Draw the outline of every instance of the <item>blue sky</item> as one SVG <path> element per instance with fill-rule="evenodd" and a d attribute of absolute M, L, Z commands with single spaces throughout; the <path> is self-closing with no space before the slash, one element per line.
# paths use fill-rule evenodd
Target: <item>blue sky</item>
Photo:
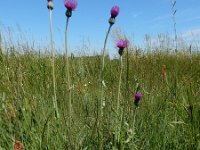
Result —
<path fill-rule="evenodd" d="M 171 17 L 171 9 L 170 0 L 96 0 L 78 0 L 78 8 L 73 12 L 73 16 L 70 18 L 69 31 L 69 45 L 72 52 L 80 50 L 84 42 L 90 46 L 90 52 L 94 50 L 99 52 L 102 49 L 105 36 L 108 26 L 108 20 L 110 16 L 110 10 L 113 5 L 118 5 L 120 8 L 120 13 L 112 30 L 120 28 L 122 32 L 133 39 L 135 45 L 140 45 L 143 43 L 144 35 L 148 34 L 155 38 L 160 33 L 167 33 L 173 36 L 173 23 Z M 34 41 L 42 46 L 48 46 L 49 40 L 49 13 L 46 6 L 48 1 L 44 0 L 21 0 L 17 1 L 9 0 L 2 0 L 0 7 L 0 29 L 2 33 L 5 27 L 10 27 L 15 35 L 19 36 L 23 32 L 25 36 L 23 37 L 25 41 Z M 177 0 L 176 7 L 177 11 L 176 15 L 177 29 L 178 34 L 186 37 L 193 35 L 200 35 L 200 0 Z M 63 4 L 63 0 L 54 0 L 53 21 L 53 27 L 55 47 L 60 49 L 62 52 L 64 45 L 64 34 L 66 18 L 65 15 L 65 8 Z M 112 53 L 115 53 L 113 38 L 109 37 L 108 47 Z M 18 30 L 17 26 L 21 28 L 22 32 Z"/>

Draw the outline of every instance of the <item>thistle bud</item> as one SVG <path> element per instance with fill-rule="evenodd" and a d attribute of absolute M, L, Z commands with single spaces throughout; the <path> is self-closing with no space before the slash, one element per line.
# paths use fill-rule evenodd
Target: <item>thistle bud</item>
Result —
<path fill-rule="evenodd" d="M 115 22 L 115 18 L 110 17 L 109 21 L 107 21 L 111 24 L 109 25 L 113 25 Z"/>
<path fill-rule="evenodd" d="M 65 14 L 67 17 L 71 17 L 72 15 L 72 11 L 68 9 L 67 9 Z"/>
<path fill-rule="evenodd" d="M 47 8 L 50 10 L 53 10 L 53 0 L 48 0 Z"/>
<path fill-rule="evenodd" d="M 111 18 L 114 18 L 118 16 L 119 12 L 119 7 L 117 6 L 113 6 L 111 10 Z"/>

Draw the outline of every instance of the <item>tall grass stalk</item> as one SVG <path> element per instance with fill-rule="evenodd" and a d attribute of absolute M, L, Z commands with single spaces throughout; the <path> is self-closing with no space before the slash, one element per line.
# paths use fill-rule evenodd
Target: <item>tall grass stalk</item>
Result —
<path fill-rule="evenodd" d="M 171 0 L 171 2 L 172 8 L 171 6 L 172 12 L 172 18 L 173 22 L 174 36 L 175 40 L 174 38 L 175 42 L 175 52 L 177 55 L 178 49 L 177 48 L 178 44 L 177 37 L 176 21 L 176 20 L 175 16 L 177 11 L 175 7 L 176 5 L 176 0 Z"/>
<path fill-rule="evenodd" d="M 53 91 L 54 95 L 53 99 L 53 103 L 56 113 L 56 117 L 59 118 L 58 108 L 57 103 L 56 86 L 55 70 L 55 51 L 53 43 L 53 39 L 52 24 L 52 9 L 49 9 L 49 13 L 50 27 L 50 42 L 52 57 L 51 61 L 52 59 L 52 69 L 53 85 Z"/>

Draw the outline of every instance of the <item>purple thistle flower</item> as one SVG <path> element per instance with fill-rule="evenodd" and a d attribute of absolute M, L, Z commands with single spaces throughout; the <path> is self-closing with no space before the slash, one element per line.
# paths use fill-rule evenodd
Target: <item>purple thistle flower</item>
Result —
<path fill-rule="evenodd" d="M 67 9 L 71 11 L 75 10 L 77 6 L 77 1 L 75 0 L 65 0 L 64 4 Z"/>
<path fill-rule="evenodd" d="M 135 106 L 139 107 L 138 106 L 139 101 L 142 99 L 142 93 L 140 92 L 136 92 L 136 94 L 134 96 L 134 102 Z"/>
<path fill-rule="evenodd" d="M 128 46 L 128 42 L 124 40 L 119 40 L 116 45 L 117 45 L 118 48 L 123 49 L 127 47 Z"/>
<path fill-rule="evenodd" d="M 119 12 L 120 11 L 118 6 L 113 6 L 111 10 L 111 18 L 114 18 L 118 16 Z"/>
<path fill-rule="evenodd" d="M 120 57 L 121 56 L 123 55 L 124 47 L 125 49 L 128 45 L 128 42 L 124 40 L 119 40 L 116 45 L 119 49 L 118 54 L 119 52 Z"/>
<path fill-rule="evenodd" d="M 142 94 L 139 92 L 137 92 L 134 97 L 135 99 L 135 101 L 140 101 L 142 98 Z"/>

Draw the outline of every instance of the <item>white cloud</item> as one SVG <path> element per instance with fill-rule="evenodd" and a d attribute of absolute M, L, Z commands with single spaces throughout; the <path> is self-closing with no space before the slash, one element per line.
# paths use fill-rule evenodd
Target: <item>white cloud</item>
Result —
<path fill-rule="evenodd" d="M 170 19 L 171 15 L 169 14 L 163 14 L 165 15 L 161 15 L 156 17 L 152 19 L 152 22 L 156 22 L 163 21 L 167 19 Z"/>

